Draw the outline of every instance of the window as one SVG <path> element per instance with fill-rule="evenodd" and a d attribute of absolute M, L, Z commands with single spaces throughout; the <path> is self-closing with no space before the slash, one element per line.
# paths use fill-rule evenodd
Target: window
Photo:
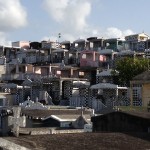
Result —
<path fill-rule="evenodd" d="M 0 106 L 3 106 L 3 99 L 0 99 Z"/>
<path fill-rule="evenodd" d="M 57 71 L 57 74 L 60 75 L 61 73 L 61 71 Z"/>
<path fill-rule="evenodd" d="M 144 40 L 144 37 L 140 37 L 140 40 Z"/>
<path fill-rule="evenodd" d="M 133 100 L 133 106 L 141 106 L 142 104 L 142 96 L 141 91 L 142 89 L 140 84 L 133 84 L 133 90 L 132 94 Z"/>
<path fill-rule="evenodd" d="M 83 54 L 82 57 L 84 59 L 86 59 L 86 54 Z"/>
<path fill-rule="evenodd" d="M 79 76 L 84 76 L 84 72 L 79 72 Z"/>

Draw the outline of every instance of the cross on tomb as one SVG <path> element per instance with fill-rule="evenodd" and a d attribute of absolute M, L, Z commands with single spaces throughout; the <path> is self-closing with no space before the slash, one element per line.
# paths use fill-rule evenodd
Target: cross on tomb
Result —
<path fill-rule="evenodd" d="M 37 98 L 36 96 L 36 102 L 40 101 L 39 100 L 38 96 Z"/>
<path fill-rule="evenodd" d="M 30 97 L 28 95 L 27 100 L 30 101 Z"/>
<path fill-rule="evenodd" d="M 81 116 L 83 116 L 83 110 L 84 112 L 83 106 L 81 106 Z"/>
<path fill-rule="evenodd" d="M 26 117 L 24 116 L 20 117 L 21 107 L 13 107 L 13 116 L 9 116 L 8 119 L 8 125 L 11 126 L 12 125 L 13 126 L 12 130 L 13 134 L 17 137 L 19 136 L 19 127 L 25 127 L 26 125 Z"/>

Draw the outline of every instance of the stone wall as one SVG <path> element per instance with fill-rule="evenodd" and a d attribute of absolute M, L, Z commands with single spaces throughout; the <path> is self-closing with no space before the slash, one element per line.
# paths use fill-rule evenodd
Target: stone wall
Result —
<path fill-rule="evenodd" d="M 82 129 L 73 129 L 69 130 L 52 130 L 52 134 L 56 134 L 69 133 L 83 133 L 85 131 Z"/>
<path fill-rule="evenodd" d="M 83 133 L 84 131 L 84 129 L 64 129 L 50 128 L 21 128 L 20 131 L 21 134 L 34 135 L 43 135 L 52 134 L 56 134 L 71 133 Z"/>

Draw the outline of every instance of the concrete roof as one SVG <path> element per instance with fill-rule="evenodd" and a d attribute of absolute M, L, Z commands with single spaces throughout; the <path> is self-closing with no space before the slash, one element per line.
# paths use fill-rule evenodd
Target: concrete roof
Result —
<path fill-rule="evenodd" d="M 150 71 L 146 71 L 136 76 L 131 80 L 133 81 L 135 80 L 139 81 L 139 80 L 144 82 L 145 81 L 150 81 Z"/>
<path fill-rule="evenodd" d="M 92 89 L 127 89 L 127 87 L 118 87 L 118 85 L 109 83 L 99 83 L 94 85 L 93 85 L 89 88 Z"/>
<path fill-rule="evenodd" d="M 95 76 L 112 76 L 112 73 L 113 69 L 106 69 L 108 70 L 104 70 Z M 117 70 L 116 73 L 118 73 Z"/>
<path fill-rule="evenodd" d="M 118 53 L 116 52 L 115 52 L 111 49 L 105 49 L 97 51 L 101 54 L 107 54 Z"/>
<path fill-rule="evenodd" d="M 26 109 L 22 109 L 22 115 L 29 116 L 27 117 L 40 118 L 38 119 L 42 118 L 46 118 L 51 116 L 52 115 L 59 116 L 59 117 L 61 116 L 65 118 L 65 115 L 67 118 L 67 115 L 73 116 L 77 116 L 75 115 L 79 116 L 81 114 L 81 110 L 79 109 L 58 109 L 42 110 L 35 110 L 37 109 L 32 110 Z M 89 110 L 83 110 L 83 114 L 86 115 L 90 115 L 91 113 L 91 111 Z"/>

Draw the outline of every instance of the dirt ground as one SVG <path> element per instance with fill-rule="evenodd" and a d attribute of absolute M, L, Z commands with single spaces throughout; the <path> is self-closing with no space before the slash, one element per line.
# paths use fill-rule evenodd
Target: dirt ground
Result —
<path fill-rule="evenodd" d="M 97 150 L 150 150 L 150 133 L 80 133 L 76 134 L 54 134 L 50 135 L 26 136 L 20 136 L 19 138 L 13 137 L 6 137 L 4 138 L 13 142 L 31 149 L 34 150 L 34 149 L 39 150 L 92 150 L 90 149 Z"/>

